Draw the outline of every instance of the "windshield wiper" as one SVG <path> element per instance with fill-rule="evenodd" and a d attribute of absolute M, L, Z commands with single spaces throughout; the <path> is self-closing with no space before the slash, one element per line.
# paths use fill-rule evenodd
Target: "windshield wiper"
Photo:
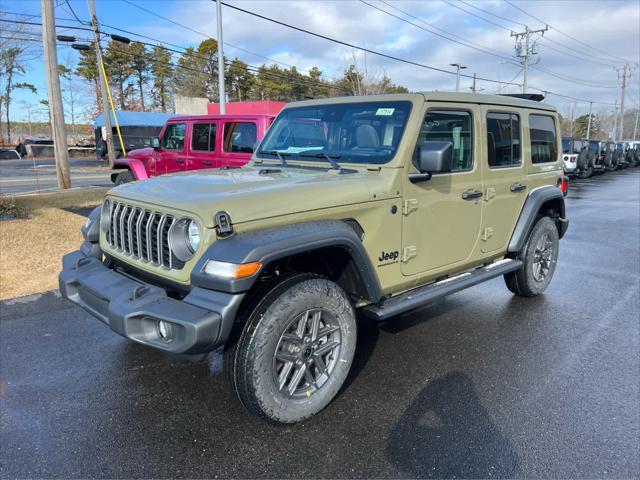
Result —
<path fill-rule="evenodd" d="M 323 158 L 330 162 L 333 168 L 337 170 L 342 170 L 342 168 L 335 159 L 339 159 L 342 156 L 335 154 L 331 156 L 325 153 L 318 152 L 316 153 L 300 153 L 298 157 L 320 158 Z"/>
<path fill-rule="evenodd" d="M 287 167 L 287 164 L 284 157 L 286 156 L 290 156 L 290 154 L 285 152 L 281 152 L 276 150 L 258 150 L 257 154 L 265 154 L 277 156 L 281 163 L 281 166 L 286 167 Z"/>

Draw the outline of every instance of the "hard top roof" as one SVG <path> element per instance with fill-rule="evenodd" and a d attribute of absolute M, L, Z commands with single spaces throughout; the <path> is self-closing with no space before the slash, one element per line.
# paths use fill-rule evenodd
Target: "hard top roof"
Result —
<path fill-rule="evenodd" d="M 431 92 L 426 91 L 421 92 L 402 94 L 392 94 L 338 97 L 308 100 L 290 103 L 285 108 L 296 106 L 307 106 L 334 103 L 348 103 L 368 101 L 393 101 L 412 100 L 414 101 L 422 99 L 429 101 L 447 102 L 456 103 L 471 103 L 501 106 L 509 106 L 517 108 L 524 108 L 554 112 L 557 110 L 554 106 L 544 103 L 509 96 L 473 93 L 447 92 Z"/>

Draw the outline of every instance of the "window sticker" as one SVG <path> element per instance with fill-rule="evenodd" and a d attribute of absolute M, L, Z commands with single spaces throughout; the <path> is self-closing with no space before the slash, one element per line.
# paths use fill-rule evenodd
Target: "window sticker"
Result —
<path fill-rule="evenodd" d="M 392 116 L 395 110 L 394 108 L 378 108 L 376 112 L 376 116 Z"/>

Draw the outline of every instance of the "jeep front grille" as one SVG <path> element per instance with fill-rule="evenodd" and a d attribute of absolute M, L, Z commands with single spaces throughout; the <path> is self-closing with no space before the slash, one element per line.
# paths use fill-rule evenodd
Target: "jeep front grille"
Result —
<path fill-rule="evenodd" d="M 169 230 L 176 220 L 173 216 L 152 211 L 118 202 L 113 202 L 111 210 L 109 229 L 106 234 L 106 238 L 109 245 L 118 251 L 137 259 L 159 266 L 178 269 L 182 268 L 185 264 L 175 257 L 169 245 Z"/>

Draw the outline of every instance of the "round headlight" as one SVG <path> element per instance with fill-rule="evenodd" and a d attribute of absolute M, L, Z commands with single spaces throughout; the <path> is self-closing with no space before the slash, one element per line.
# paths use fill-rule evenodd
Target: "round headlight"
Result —
<path fill-rule="evenodd" d="M 200 232 L 198 224 L 194 221 L 192 219 L 189 223 L 187 230 L 187 238 L 189 246 L 192 252 L 197 251 L 200 241 Z"/>
<path fill-rule="evenodd" d="M 200 232 L 199 227 L 196 221 L 189 219 L 181 219 L 173 224 L 169 232 L 169 245 L 174 255 L 181 261 L 186 262 L 190 260 L 199 247 L 200 239 Z"/>
<path fill-rule="evenodd" d="M 107 232 L 110 228 L 111 214 L 112 203 L 108 198 L 103 204 L 101 209 L 100 222 L 100 227 L 103 232 Z"/>

